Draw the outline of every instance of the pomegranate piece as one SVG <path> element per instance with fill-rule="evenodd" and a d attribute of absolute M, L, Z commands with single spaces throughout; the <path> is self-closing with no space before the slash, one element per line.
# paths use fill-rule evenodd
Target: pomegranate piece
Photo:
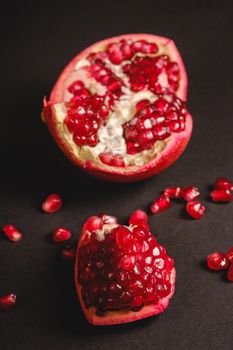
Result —
<path fill-rule="evenodd" d="M 148 218 L 147 214 L 142 210 L 138 209 L 130 216 L 129 220 L 129 224 L 134 225 L 138 223 L 142 223 L 143 222 L 148 223 Z"/>
<path fill-rule="evenodd" d="M 56 212 L 60 210 L 62 206 L 62 201 L 59 195 L 57 194 L 50 194 L 45 200 L 42 205 L 42 207 L 43 211 L 49 214 L 52 213 Z"/>
<path fill-rule="evenodd" d="M 205 207 L 198 201 L 191 201 L 186 204 L 186 210 L 189 215 L 193 218 L 195 219 L 199 219 L 204 216 L 205 211 Z"/>
<path fill-rule="evenodd" d="M 86 224 L 84 224 L 77 251 L 75 266 L 75 282 L 78 295 L 83 311 L 89 322 L 95 325 L 106 325 L 130 322 L 157 314 L 163 312 L 166 308 L 174 292 L 175 275 L 174 260 L 166 254 L 166 250 L 158 243 L 147 227 L 135 224 L 134 220 L 148 220 L 142 211 L 138 210 L 129 217 L 134 224 L 128 227 L 117 224 L 106 224 L 101 228 L 91 233 L 85 230 Z"/>
<path fill-rule="evenodd" d="M 164 211 L 168 209 L 171 205 L 171 203 L 169 197 L 164 194 L 161 195 L 156 199 L 150 207 L 150 210 L 152 214 L 156 214 L 162 211 Z"/>
<path fill-rule="evenodd" d="M 215 189 L 217 190 L 213 190 L 210 194 L 212 201 L 217 202 L 231 202 L 232 200 L 232 195 L 230 191 L 228 190 L 223 190 Z"/>
<path fill-rule="evenodd" d="M 182 198 L 182 191 L 181 187 L 169 187 L 171 188 L 167 188 L 164 190 L 164 194 L 171 199 L 178 199 Z"/>
<path fill-rule="evenodd" d="M 231 263 L 227 273 L 227 277 L 230 282 L 233 282 L 233 263 Z"/>
<path fill-rule="evenodd" d="M 174 43 L 169 39 L 151 35 L 139 34 L 133 34 L 111 38 L 95 44 L 83 51 L 68 64 L 55 85 L 52 91 L 49 102 L 45 101 L 42 117 L 59 146 L 74 164 L 83 168 L 86 172 L 106 180 L 124 182 L 137 181 L 154 175 L 164 170 L 177 160 L 185 148 L 191 136 L 192 128 L 192 118 L 185 106 L 187 90 L 187 77 L 181 57 Z"/>
<path fill-rule="evenodd" d="M 218 190 L 227 190 L 232 191 L 233 189 L 233 185 L 231 181 L 226 178 L 222 177 L 218 177 L 220 178 L 217 178 L 214 184 L 214 188 Z"/>
<path fill-rule="evenodd" d="M 10 225 L 6 225 L 3 227 L 3 231 L 10 241 L 11 240 L 13 242 L 17 242 L 21 240 L 23 237 L 22 233 L 16 229 L 13 225 L 9 224 Z"/>
<path fill-rule="evenodd" d="M 231 263 L 233 263 L 233 245 L 229 250 L 226 255 L 227 260 Z"/>
<path fill-rule="evenodd" d="M 72 236 L 71 231 L 70 231 L 65 228 L 58 228 L 53 231 L 52 238 L 55 243 L 60 243 L 64 241 L 69 240 L 71 237 Z"/>
<path fill-rule="evenodd" d="M 12 293 L 8 294 L 4 296 L 0 297 L 0 311 L 4 311 L 11 308 L 16 305 L 16 295 Z"/>
<path fill-rule="evenodd" d="M 63 260 L 68 261 L 73 260 L 75 256 L 75 249 L 71 246 L 66 246 L 63 250 L 62 248 L 61 255 Z"/>
<path fill-rule="evenodd" d="M 228 261 L 225 254 L 220 252 L 214 252 L 216 253 L 209 254 L 207 257 L 207 264 L 210 269 L 215 270 L 219 270 L 226 269 L 228 266 Z"/>
<path fill-rule="evenodd" d="M 187 201 L 187 202 L 196 200 L 200 195 L 199 189 L 197 187 L 193 186 L 188 186 L 190 187 L 183 188 L 182 191 L 182 196 L 185 201 Z"/>

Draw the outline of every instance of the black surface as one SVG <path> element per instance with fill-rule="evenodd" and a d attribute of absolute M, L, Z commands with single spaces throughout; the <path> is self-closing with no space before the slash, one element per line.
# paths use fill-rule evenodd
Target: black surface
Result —
<path fill-rule="evenodd" d="M 233 179 L 232 157 L 233 101 L 232 95 L 233 77 L 233 47 L 232 42 L 233 22 L 231 1 L 224 1 L 180 2 L 157 1 L 140 1 L 105 2 L 73 1 L 26 5 L 22 2 L 5 4 L 1 24 L 1 109 L 0 146 L 1 166 L 0 223 L 1 227 L 9 222 L 20 228 L 25 234 L 24 240 L 15 245 L 0 236 L 0 295 L 14 290 L 18 298 L 17 308 L 0 314 L 0 350 L 75 349 L 112 349 L 232 349 L 233 335 L 233 284 L 226 282 L 225 273 L 212 273 L 206 269 L 203 261 L 208 253 L 217 250 L 225 251 L 233 244 L 232 205 L 217 205 L 206 200 L 209 185 L 218 176 L 228 176 Z M 61 154 L 39 117 L 43 94 L 48 94 L 63 66 L 78 52 L 90 44 L 106 37 L 131 32 L 145 32 L 163 35 L 174 39 L 183 57 L 189 76 L 189 93 L 188 106 L 194 118 L 194 130 L 191 142 L 181 159 L 169 170 L 145 182 L 124 185 L 104 183 L 88 177 L 77 169 Z M 54 226 L 64 225 L 73 231 L 73 242 L 77 240 L 82 222 L 91 214 L 102 211 L 117 215 L 124 223 L 132 211 L 139 207 L 145 209 L 163 188 L 169 185 L 187 185 L 192 183 L 200 187 L 207 210 L 205 217 L 198 221 L 189 220 L 183 214 L 183 204 L 174 204 L 168 212 L 150 218 L 151 229 L 175 259 L 177 271 L 176 292 L 167 311 L 160 316 L 124 326 L 96 328 L 89 326 L 81 313 L 73 285 L 72 267 L 62 262 L 59 256 L 61 247 L 51 243 L 48 238 Z M 39 208 L 44 197 L 51 192 L 60 193 L 64 200 L 64 208 L 59 213 L 49 216 L 42 213 Z"/>

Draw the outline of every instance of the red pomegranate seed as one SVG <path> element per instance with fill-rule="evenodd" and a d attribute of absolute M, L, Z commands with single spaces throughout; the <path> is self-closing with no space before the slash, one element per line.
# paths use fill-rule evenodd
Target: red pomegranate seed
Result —
<path fill-rule="evenodd" d="M 227 277 L 230 282 L 233 282 L 233 264 L 232 262 L 228 270 Z"/>
<path fill-rule="evenodd" d="M 16 301 L 16 295 L 12 293 L 8 294 L 4 296 L 0 297 L 0 311 L 3 311 L 13 307 L 14 305 L 15 307 Z"/>
<path fill-rule="evenodd" d="M 218 190 L 213 190 L 210 194 L 212 201 L 217 202 L 231 202 L 232 200 L 232 195 L 230 191 L 228 190 L 220 190 L 216 189 Z"/>
<path fill-rule="evenodd" d="M 228 190 L 232 191 L 233 189 L 233 185 L 231 181 L 226 178 L 222 177 L 218 177 L 220 178 L 217 178 L 214 185 L 215 189 L 222 190 Z"/>
<path fill-rule="evenodd" d="M 70 246 L 66 246 L 63 250 L 62 248 L 61 255 L 63 260 L 70 261 L 68 260 L 73 260 L 75 255 L 75 250 L 74 248 Z"/>
<path fill-rule="evenodd" d="M 59 195 L 55 194 L 50 194 L 43 203 L 42 206 L 43 211 L 50 214 L 56 212 L 61 209 L 62 205 L 62 201 Z"/>
<path fill-rule="evenodd" d="M 3 227 L 3 231 L 8 238 L 13 242 L 17 242 L 21 240 L 23 237 L 22 233 L 16 229 L 13 225 L 9 224 L 10 225 L 6 225 Z"/>
<path fill-rule="evenodd" d="M 78 80 L 79 81 L 75 81 L 68 87 L 68 91 L 73 94 L 75 95 L 80 93 L 80 90 L 84 88 L 84 83 L 82 81 Z"/>
<path fill-rule="evenodd" d="M 233 263 L 233 245 L 229 250 L 226 255 L 226 257 L 229 262 Z"/>
<path fill-rule="evenodd" d="M 190 201 L 196 200 L 200 195 L 199 189 L 197 187 L 193 186 L 188 186 L 190 187 L 183 188 L 182 191 L 182 197 L 183 197 L 185 201 L 189 202 Z"/>
<path fill-rule="evenodd" d="M 150 210 L 152 214 L 156 214 L 160 212 L 168 209 L 171 205 L 171 203 L 169 197 L 164 194 L 163 194 L 158 198 L 156 199 L 152 205 L 151 204 Z"/>
<path fill-rule="evenodd" d="M 58 228 L 56 229 L 55 229 L 52 236 L 53 240 L 55 243 L 59 243 L 67 240 L 71 238 L 72 234 L 70 233 L 72 232 L 64 228 Z"/>
<path fill-rule="evenodd" d="M 110 152 L 106 152 L 104 153 L 100 153 L 99 156 L 100 160 L 105 164 L 111 166 L 121 167 L 125 167 L 124 159 L 123 159 L 122 155 L 118 154 L 114 154 Z"/>
<path fill-rule="evenodd" d="M 89 231 L 91 233 L 99 229 L 102 229 L 103 225 L 103 221 L 102 218 L 101 218 L 97 216 L 93 216 L 89 218 L 86 222 L 83 228 L 85 231 Z"/>
<path fill-rule="evenodd" d="M 207 264 L 210 269 L 215 270 L 219 270 L 226 269 L 228 266 L 228 261 L 225 254 L 220 252 L 214 252 L 216 253 L 209 254 L 207 257 Z"/>
<path fill-rule="evenodd" d="M 147 214 L 142 210 L 138 209 L 130 216 L 129 220 L 129 224 L 133 225 L 139 223 L 137 222 L 145 221 L 143 222 L 148 223 L 148 218 Z"/>
<path fill-rule="evenodd" d="M 204 215 L 205 211 L 205 207 L 198 201 L 191 201 L 186 204 L 186 210 L 189 215 L 193 218 L 195 219 L 199 219 Z"/>
<path fill-rule="evenodd" d="M 182 198 L 182 191 L 181 187 L 170 187 L 172 188 L 167 188 L 164 190 L 164 194 L 171 199 L 178 199 Z"/>

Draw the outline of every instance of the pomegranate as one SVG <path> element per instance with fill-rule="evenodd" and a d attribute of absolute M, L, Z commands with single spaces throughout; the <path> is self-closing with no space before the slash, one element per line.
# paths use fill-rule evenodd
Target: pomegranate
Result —
<path fill-rule="evenodd" d="M 73 247 L 69 245 L 67 246 L 63 249 L 62 248 L 61 255 L 62 259 L 66 261 L 70 261 L 74 259 L 75 253 L 75 251 Z"/>
<path fill-rule="evenodd" d="M 228 266 L 228 261 L 225 254 L 220 252 L 214 252 L 216 253 L 209 254 L 207 258 L 207 264 L 210 269 L 215 270 L 219 270 L 226 269 Z"/>
<path fill-rule="evenodd" d="M 217 202 L 231 202 L 233 198 L 232 194 L 231 194 L 230 190 L 218 189 L 214 189 L 210 194 L 212 201 Z"/>
<path fill-rule="evenodd" d="M 188 202 L 191 201 L 196 200 L 200 195 L 199 189 L 197 187 L 193 186 L 189 186 L 187 187 L 182 189 L 182 196 L 184 200 Z"/>
<path fill-rule="evenodd" d="M 19 241 L 23 238 L 23 234 L 14 227 L 13 225 L 9 224 L 10 225 L 6 225 L 3 227 L 3 231 L 10 241 L 14 242 L 18 242 Z"/>
<path fill-rule="evenodd" d="M 75 282 L 78 296 L 84 313 L 87 319 L 91 324 L 98 325 L 109 325 L 135 321 L 144 318 L 161 313 L 166 309 L 173 294 L 175 289 L 175 279 L 176 273 L 173 259 L 166 254 L 165 248 L 161 246 L 150 232 L 146 222 L 148 217 L 143 217 L 138 211 L 130 217 L 131 224 L 127 227 L 117 223 L 109 224 L 99 223 L 99 228 L 94 227 L 93 230 L 86 230 L 96 221 L 96 216 L 89 218 L 83 227 L 76 254 L 75 269 Z"/>
<path fill-rule="evenodd" d="M 43 211 L 49 214 L 56 212 L 60 210 L 62 206 L 62 201 L 59 195 L 57 194 L 50 194 L 45 200 L 42 204 L 42 207 Z"/>
<path fill-rule="evenodd" d="M 10 293 L 4 296 L 0 297 L 0 311 L 4 311 L 13 307 L 16 305 L 16 295 L 12 293 Z"/>
<path fill-rule="evenodd" d="M 53 231 L 52 238 L 55 243 L 60 243 L 70 239 L 72 235 L 70 231 L 65 228 L 58 228 Z"/>
<path fill-rule="evenodd" d="M 182 197 L 182 188 L 180 187 L 169 187 L 164 190 L 164 194 L 171 199 L 181 199 Z"/>
<path fill-rule="evenodd" d="M 150 210 L 152 214 L 156 214 L 162 211 L 164 211 L 168 209 L 171 205 L 171 203 L 169 197 L 164 194 L 162 194 L 156 199 L 150 207 Z"/>
<path fill-rule="evenodd" d="M 204 215 L 205 211 L 205 207 L 198 201 L 189 201 L 191 202 L 187 202 L 186 206 L 186 210 L 189 215 L 193 218 L 195 219 L 199 219 Z"/>
<path fill-rule="evenodd" d="M 233 190 L 233 186 L 232 182 L 228 179 L 223 177 L 220 177 L 216 179 L 214 186 L 215 189 L 222 190 L 228 190 L 232 191 Z"/>
<path fill-rule="evenodd" d="M 140 180 L 158 173 L 165 169 L 178 159 L 190 139 L 192 128 L 192 117 L 188 112 L 184 103 L 187 93 L 187 77 L 181 57 L 173 41 L 169 39 L 147 34 L 133 34 L 116 37 L 102 41 L 91 46 L 80 53 L 68 64 L 60 76 L 51 93 L 49 103 L 45 99 L 42 117 L 59 146 L 72 162 L 91 174 L 106 180 L 123 182 Z"/>

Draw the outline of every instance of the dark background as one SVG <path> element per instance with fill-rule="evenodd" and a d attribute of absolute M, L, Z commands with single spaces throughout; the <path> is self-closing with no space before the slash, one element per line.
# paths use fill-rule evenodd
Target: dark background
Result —
<path fill-rule="evenodd" d="M 207 270 L 204 261 L 208 253 L 218 250 L 225 251 L 233 244 L 232 204 L 221 205 L 208 202 L 208 187 L 218 175 L 233 178 L 232 156 L 233 104 L 233 41 L 233 7 L 231 1 L 174 2 L 162 1 L 100 1 L 93 3 L 87 0 L 34 4 L 8 2 L 1 10 L 1 63 L 0 154 L 1 158 L 0 183 L 0 226 L 11 223 L 23 231 L 26 237 L 17 245 L 7 241 L 1 233 L 0 244 L 0 295 L 13 291 L 17 294 L 18 302 L 15 309 L 0 314 L 0 350 L 14 350 L 117 349 L 233 349 L 233 284 L 226 281 L 225 272 L 214 273 Z M 77 53 L 90 44 L 104 38 L 130 32 L 146 32 L 170 37 L 174 39 L 183 57 L 189 76 L 189 88 L 188 105 L 194 119 L 193 137 L 187 149 L 179 161 L 165 172 L 149 180 L 133 184 L 111 184 L 92 179 L 76 168 L 63 156 L 40 119 L 40 113 L 43 95 L 49 93 L 61 69 Z M 184 204 L 175 203 L 168 212 L 150 218 L 151 229 L 175 259 L 177 274 L 176 292 L 167 311 L 162 315 L 128 325 L 97 328 L 88 325 L 80 309 L 74 288 L 71 266 L 60 259 L 61 246 L 55 245 L 48 239 L 55 226 L 65 226 L 73 231 L 73 242 L 77 241 L 82 223 L 91 215 L 102 211 L 118 216 L 123 224 L 135 208 L 145 209 L 165 186 L 194 184 L 201 188 L 203 202 L 207 208 L 206 215 L 200 220 L 190 220 L 183 214 Z M 57 192 L 63 197 L 64 205 L 62 211 L 50 216 L 39 211 L 41 203 L 47 193 Z"/>

